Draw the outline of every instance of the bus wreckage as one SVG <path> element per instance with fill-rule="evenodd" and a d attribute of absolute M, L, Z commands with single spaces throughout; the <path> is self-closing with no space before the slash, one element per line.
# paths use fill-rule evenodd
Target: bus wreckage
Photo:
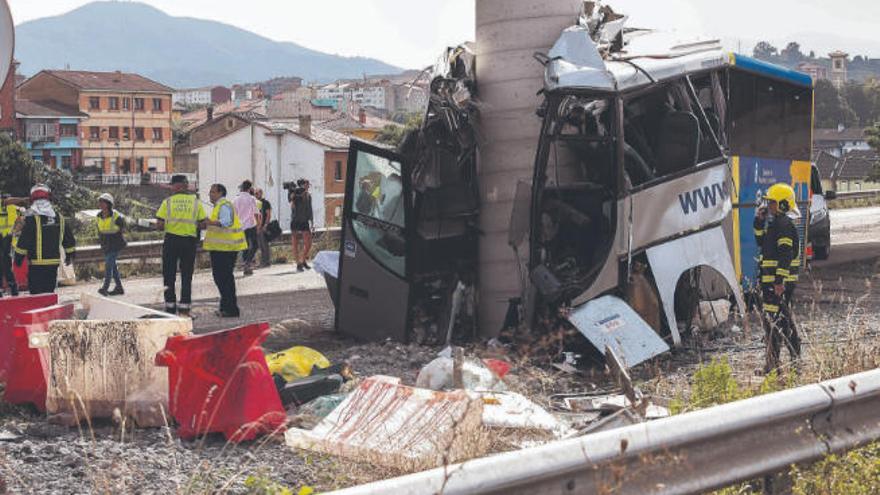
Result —
<path fill-rule="evenodd" d="M 531 183 L 520 184 L 510 224 L 510 245 L 522 259 L 522 298 L 512 302 L 507 325 L 543 332 L 575 328 L 603 355 L 609 347 L 630 367 L 682 344 L 682 333 L 690 328 L 700 301 L 730 300 L 743 315 L 758 265 L 751 224 L 763 191 L 779 181 L 793 184 L 801 201 L 809 202 L 813 87 L 810 77 L 723 50 L 719 40 L 683 40 L 673 34 L 626 27 L 626 17 L 588 1 L 577 23 L 564 31 L 549 53 L 535 56 L 545 67 L 544 102 L 536 111 L 543 121 Z M 479 233 L 477 87 L 472 50 L 465 46 L 449 50 L 431 80 L 431 98 L 423 126 L 407 138 L 398 152 L 355 141 L 350 154 L 337 301 L 337 330 L 361 338 L 440 343 L 474 338 Z"/>

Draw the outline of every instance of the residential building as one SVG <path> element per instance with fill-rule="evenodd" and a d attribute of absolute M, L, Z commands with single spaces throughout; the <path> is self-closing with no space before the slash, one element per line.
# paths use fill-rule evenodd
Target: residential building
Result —
<path fill-rule="evenodd" d="M 394 87 L 387 81 L 380 81 L 373 83 L 336 83 L 324 86 L 317 90 L 317 98 L 323 100 L 341 100 L 354 102 L 361 106 L 373 108 L 379 110 L 386 110 L 395 103 Z"/>
<path fill-rule="evenodd" d="M 17 137 L 25 146 L 33 158 L 55 168 L 71 171 L 82 167 L 82 149 L 80 135 L 81 122 L 88 119 L 88 115 L 71 106 L 67 106 L 53 101 L 37 102 L 26 100 L 16 100 Z"/>
<path fill-rule="evenodd" d="M 223 86 L 215 86 L 213 87 L 207 87 L 188 89 L 180 89 L 175 91 L 173 97 L 173 104 L 181 104 L 185 106 L 203 106 L 224 103 L 232 100 L 232 93 L 230 89 Z"/>
<path fill-rule="evenodd" d="M 816 158 L 816 164 L 826 188 L 838 191 L 858 191 L 876 189 L 880 188 L 880 184 L 872 183 L 868 179 L 880 165 L 880 155 L 872 149 L 864 150 L 850 150 L 839 158 L 826 152 L 820 152 Z"/>
<path fill-rule="evenodd" d="M 215 118 L 219 118 L 230 113 L 251 113 L 265 117 L 267 114 L 268 105 L 266 99 L 257 99 L 255 100 L 231 101 L 199 109 L 183 114 L 179 120 L 185 129 L 193 129 Z"/>
<path fill-rule="evenodd" d="M 849 54 L 839 50 L 837 50 L 829 54 L 832 66 L 830 73 L 830 78 L 833 84 L 839 89 L 841 89 L 845 86 L 849 79 L 848 77 L 847 66 Z"/>
<path fill-rule="evenodd" d="M 257 85 L 244 85 L 238 84 L 231 87 L 231 100 L 235 102 L 249 100 L 257 100 L 265 98 L 265 94 L 261 86 Z"/>
<path fill-rule="evenodd" d="M 18 89 L 19 98 L 39 102 L 53 101 L 87 114 L 88 118 L 80 124 L 80 138 L 82 146 L 82 165 L 85 170 L 108 174 L 156 172 L 167 173 L 173 172 L 172 137 L 172 89 L 142 76 L 130 73 L 44 70 L 24 82 Z"/>
<path fill-rule="evenodd" d="M 828 71 L 826 67 L 822 65 L 810 62 L 803 62 L 797 66 L 797 71 L 803 73 L 810 75 L 814 82 L 828 79 Z"/>
<path fill-rule="evenodd" d="M 326 176 L 329 168 L 335 174 L 336 161 L 347 154 L 350 139 L 343 134 L 313 126 L 308 116 L 296 123 L 282 124 L 250 119 L 236 114 L 229 114 L 221 118 L 214 118 L 192 131 L 190 138 L 201 144 L 193 147 L 192 152 L 198 156 L 199 194 L 207 201 L 209 186 L 214 183 L 222 183 L 232 190 L 245 179 L 252 180 L 256 187 L 262 188 L 277 213 L 276 217 L 285 229 L 289 228 L 291 216 L 287 191 L 284 186 L 303 178 L 310 180 L 316 228 L 337 223 L 336 214 L 341 212 L 340 190 L 334 175 L 329 188 Z"/>
<path fill-rule="evenodd" d="M 842 125 L 835 129 L 816 129 L 814 132 L 814 148 L 818 151 L 823 151 L 838 158 L 850 151 L 859 150 L 867 150 L 871 149 L 867 141 L 864 128 L 846 128 Z"/>
<path fill-rule="evenodd" d="M 355 104 L 349 104 L 342 107 L 333 119 L 320 122 L 320 125 L 325 128 L 368 141 L 376 141 L 379 135 L 386 126 L 390 126 L 403 127 L 398 123 L 371 115 L 368 110 Z"/>
<path fill-rule="evenodd" d="M 393 102 L 387 109 L 389 113 L 403 112 L 408 113 L 422 113 L 427 109 L 429 96 L 427 91 L 424 87 L 412 84 L 397 84 L 392 86 Z"/>
<path fill-rule="evenodd" d="M 325 154 L 324 178 L 325 212 L 325 226 L 341 226 L 342 212 L 344 205 L 347 172 L 348 152 L 346 149 L 330 149 Z"/>
<path fill-rule="evenodd" d="M 0 88 L 0 132 L 14 133 L 16 125 L 15 112 L 15 99 L 16 77 L 18 65 L 18 61 L 14 61 Z"/>

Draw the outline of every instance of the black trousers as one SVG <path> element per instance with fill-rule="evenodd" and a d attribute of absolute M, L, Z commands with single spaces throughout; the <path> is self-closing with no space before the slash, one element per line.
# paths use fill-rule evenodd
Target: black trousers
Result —
<path fill-rule="evenodd" d="M 227 252 L 211 251 L 210 256 L 212 267 L 212 272 L 214 281 L 220 293 L 220 311 L 229 316 L 238 316 L 240 312 L 237 302 L 236 288 L 235 283 L 234 270 L 238 252 Z"/>
<path fill-rule="evenodd" d="M 243 261 L 247 264 L 251 264 L 255 258 L 256 252 L 258 248 L 257 231 L 256 227 L 253 227 L 244 231 L 248 246 L 247 250 L 242 253 Z"/>
<path fill-rule="evenodd" d="M 11 253 L 12 247 L 12 235 L 8 235 L 1 238 L 0 241 L 0 285 L 4 279 L 12 294 L 17 292 L 17 282 L 16 282 L 12 266 L 12 257 Z M 0 296 L 2 296 L 2 291 L 0 291 Z"/>
<path fill-rule="evenodd" d="M 765 371 L 769 372 L 779 367 L 781 351 L 783 344 L 788 349 L 792 362 L 799 360 L 801 356 L 801 342 L 791 309 L 792 302 L 794 297 L 795 283 L 786 283 L 784 292 L 782 296 L 777 296 L 772 285 L 766 284 L 762 286 L 763 307 L 762 318 L 765 332 L 766 358 Z"/>
<path fill-rule="evenodd" d="M 28 289 L 31 295 L 41 294 L 54 293 L 57 285 L 58 265 L 40 266 L 28 265 Z"/>
<path fill-rule="evenodd" d="M 194 237 L 186 237 L 166 234 L 163 246 L 162 259 L 165 306 L 167 311 L 179 310 L 188 312 L 191 308 L 192 281 L 198 240 Z M 180 299 L 178 305 L 175 286 L 178 268 L 181 274 L 181 290 Z"/>

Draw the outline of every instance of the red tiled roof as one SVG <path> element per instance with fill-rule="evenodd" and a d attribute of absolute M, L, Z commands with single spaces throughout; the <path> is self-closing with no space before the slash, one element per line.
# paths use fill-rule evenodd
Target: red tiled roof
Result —
<path fill-rule="evenodd" d="M 42 72 L 58 78 L 82 90 L 125 91 L 130 91 L 160 93 L 173 93 L 173 89 L 143 76 L 131 73 L 113 72 L 72 71 L 56 70 L 46 70 Z"/>
<path fill-rule="evenodd" d="M 75 117 L 86 118 L 89 116 L 76 108 L 64 105 L 54 101 L 34 101 L 22 99 L 15 99 L 15 109 L 17 113 L 27 117 Z"/>

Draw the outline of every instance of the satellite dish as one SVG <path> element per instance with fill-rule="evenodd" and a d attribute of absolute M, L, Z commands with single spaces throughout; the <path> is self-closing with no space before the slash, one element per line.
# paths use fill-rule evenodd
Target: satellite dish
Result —
<path fill-rule="evenodd" d="M 14 25 L 10 9 L 7 0 L 0 0 L 0 78 L 0 87 L 4 83 L 11 67 L 14 53 Z"/>

